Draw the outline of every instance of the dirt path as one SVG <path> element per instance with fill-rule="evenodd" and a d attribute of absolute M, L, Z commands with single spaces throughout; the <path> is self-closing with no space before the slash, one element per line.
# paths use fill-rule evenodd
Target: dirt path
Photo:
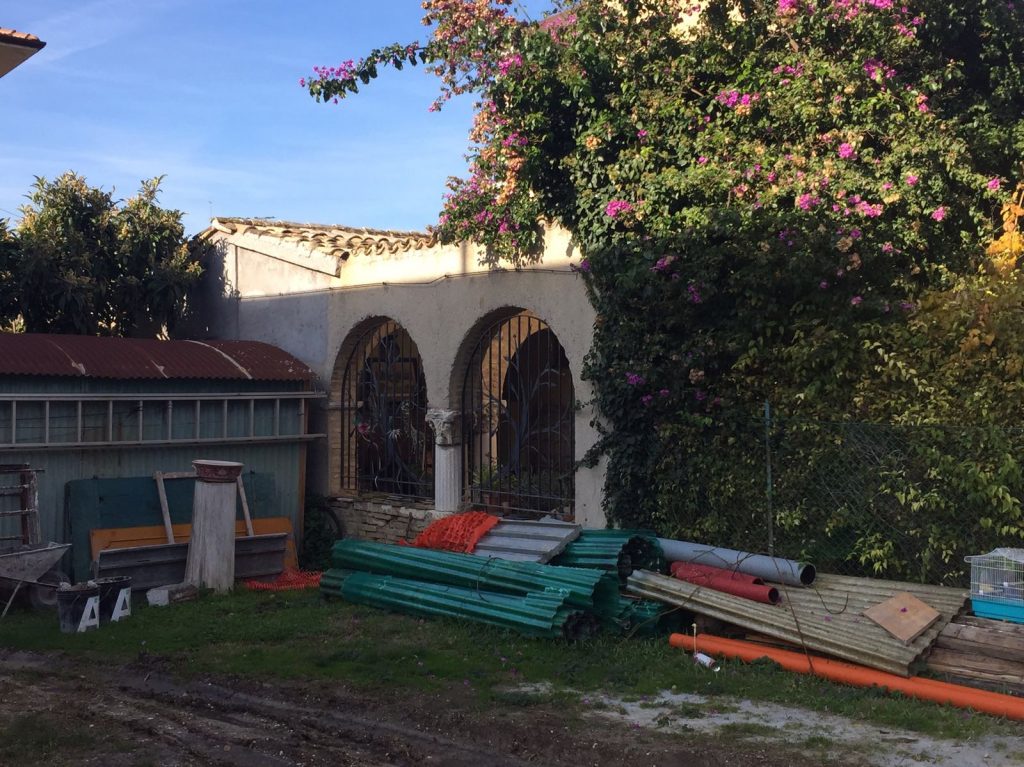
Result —
<path fill-rule="evenodd" d="M 337 765 L 442 765 L 454 767 L 537 765 L 687 765 L 691 767 L 756 764 L 768 767 L 796 767 L 813 762 L 754 747 L 734 746 L 701 736 L 665 735 L 605 721 L 596 721 L 546 706 L 510 707 L 423 695 L 373 700 L 330 688 L 217 680 L 177 682 L 170 675 L 141 664 L 119 668 L 103 668 L 64 657 L 21 653 L 0 654 L 0 764 L 43 765 L 71 763 L 120 767 L 128 765 L 266 767 Z"/>

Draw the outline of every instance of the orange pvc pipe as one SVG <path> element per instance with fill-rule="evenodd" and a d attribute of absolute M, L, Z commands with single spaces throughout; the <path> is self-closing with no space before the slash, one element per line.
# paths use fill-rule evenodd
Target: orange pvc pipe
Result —
<path fill-rule="evenodd" d="M 916 698 L 963 708 L 969 708 L 997 716 L 1024 721 L 1024 699 L 1012 696 L 919 677 L 906 678 L 858 665 L 792 651 L 762 646 L 749 642 L 724 638 L 700 633 L 696 638 L 696 649 L 707 654 L 739 659 L 749 662 L 768 657 L 788 670 L 798 673 L 811 674 L 834 681 L 860 687 L 883 687 Z M 691 652 L 695 645 L 694 636 L 675 633 L 668 639 L 672 646 Z"/>

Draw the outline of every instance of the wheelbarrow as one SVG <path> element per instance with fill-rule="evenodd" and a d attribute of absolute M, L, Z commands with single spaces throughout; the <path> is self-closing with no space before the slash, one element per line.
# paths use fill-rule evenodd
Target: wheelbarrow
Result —
<path fill-rule="evenodd" d="M 59 561 L 72 544 L 48 543 L 24 545 L 10 551 L 0 552 L 0 579 L 14 582 L 14 588 L 0 617 L 5 617 L 19 590 L 23 585 L 27 584 L 34 588 L 53 589 L 57 584 L 41 582 L 39 579 L 51 570 Z"/>

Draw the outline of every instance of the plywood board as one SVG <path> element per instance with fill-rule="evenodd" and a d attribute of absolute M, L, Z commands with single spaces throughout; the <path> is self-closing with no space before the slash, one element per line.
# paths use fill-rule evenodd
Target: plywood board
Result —
<path fill-rule="evenodd" d="M 902 642 L 909 644 L 928 629 L 940 617 L 940 613 L 924 602 L 908 592 L 901 592 L 882 602 L 864 610 L 863 615 L 873 621 Z"/>

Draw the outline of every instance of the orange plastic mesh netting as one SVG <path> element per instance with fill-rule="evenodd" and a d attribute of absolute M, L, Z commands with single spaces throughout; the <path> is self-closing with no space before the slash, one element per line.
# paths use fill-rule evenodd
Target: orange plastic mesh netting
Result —
<path fill-rule="evenodd" d="M 316 571 L 285 570 L 273 581 L 246 580 L 244 583 L 247 589 L 255 591 L 277 591 L 294 590 L 319 587 L 322 572 Z"/>
<path fill-rule="evenodd" d="M 463 553 L 472 552 L 480 538 L 496 525 L 500 521 L 499 517 L 480 511 L 470 511 L 441 518 L 430 524 L 410 545 L 422 548 L 437 549 Z"/>

